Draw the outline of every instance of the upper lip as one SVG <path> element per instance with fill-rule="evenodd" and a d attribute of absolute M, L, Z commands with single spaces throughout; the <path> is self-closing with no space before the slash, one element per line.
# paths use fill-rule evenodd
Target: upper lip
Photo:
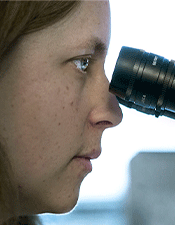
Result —
<path fill-rule="evenodd" d="M 101 153 L 101 149 L 97 150 L 93 149 L 91 152 L 83 155 L 80 155 L 74 156 L 80 158 L 95 159 L 99 157 Z"/>

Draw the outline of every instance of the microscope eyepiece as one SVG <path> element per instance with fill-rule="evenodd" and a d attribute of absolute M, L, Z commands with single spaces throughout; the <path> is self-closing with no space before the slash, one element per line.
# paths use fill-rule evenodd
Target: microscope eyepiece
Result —
<path fill-rule="evenodd" d="M 121 50 L 118 58 L 116 64 L 113 74 L 109 89 L 111 92 L 115 94 L 119 102 L 127 107 L 134 108 L 139 111 L 149 114 L 155 115 L 157 117 L 164 115 L 175 119 L 175 61 L 166 59 L 158 55 L 152 53 L 148 53 L 142 50 L 123 46 Z"/>

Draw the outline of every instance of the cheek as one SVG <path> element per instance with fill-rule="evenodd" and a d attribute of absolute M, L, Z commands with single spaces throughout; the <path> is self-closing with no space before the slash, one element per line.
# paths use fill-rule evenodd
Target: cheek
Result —
<path fill-rule="evenodd" d="M 12 136 L 13 136 L 10 148 L 14 150 L 13 158 L 15 162 L 18 162 L 17 168 L 19 173 L 24 176 L 32 174 L 37 178 L 37 177 L 48 174 L 52 171 L 53 173 L 62 169 L 67 163 L 77 152 L 76 151 L 82 146 L 82 133 L 85 120 L 82 119 L 82 115 L 80 107 L 81 105 L 79 96 L 75 90 L 69 84 L 60 86 L 56 81 L 52 83 L 45 82 L 33 83 L 32 88 L 29 86 L 24 89 L 19 89 L 19 95 L 16 99 L 13 104 L 15 106 L 13 118 L 14 129 Z"/>

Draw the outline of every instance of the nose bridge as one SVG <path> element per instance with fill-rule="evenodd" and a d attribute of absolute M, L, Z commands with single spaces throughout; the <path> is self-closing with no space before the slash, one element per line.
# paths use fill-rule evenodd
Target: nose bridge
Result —
<path fill-rule="evenodd" d="M 93 93 L 93 97 L 94 107 L 91 113 L 90 119 L 93 124 L 100 125 L 105 124 L 105 127 L 112 127 L 117 125 L 121 122 L 122 118 L 122 113 L 117 100 L 115 96 L 111 93 L 109 91 L 109 82 L 104 72 L 97 81 L 94 88 L 95 88 L 94 92 Z"/>
<path fill-rule="evenodd" d="M 106 76 L 104 69 L 102 70 L 104 71 L 99 71 L 99 75 L 98 73 L 97 78 L 95 81 L 95 84 L 93 81 L 93 84 L 92 84 L 94 88 L 93 88 L 95 93 L 94 93 L 93 97 L 94 101 L 98 101 L 98 104 L 103 105 L 107 103 L 109 99 L 107 98 L 109 98 L 108 93 L 109 95 L 109 82 Z M 98 99 L 95 99 L 96 98 Z"/>

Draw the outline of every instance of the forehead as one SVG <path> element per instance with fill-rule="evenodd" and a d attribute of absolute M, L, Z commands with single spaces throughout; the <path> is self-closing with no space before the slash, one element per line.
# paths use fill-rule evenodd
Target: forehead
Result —
<path fill-rule="evenodd" d="M 109 1 L 81 1 L 81 3 L 76 10 L 62 21 L 54 24 L 42 30 L 30 34 L 26 36 L 22 40 L 20 49 L 30 53 L 32 48 L 32 54 L 35 52 L 41 52 L 45 55 L 52 54 L 52 56 L 57 55 L 61 57 L 73 56 L 76 50 L 76 54 L 79 54 L 78 50 L 80 49 L 80 54 L 83 54 L 82 49 L 91 49 L 98 50 L 98 52 L 104 52 L 108 48 L 110 36 L 110 16 Z"/>
<path fill-rule="evenodd" d="M 59 23 L 52 27 L 55 28 L 59 30 L 63 34 L 70 35 L 70 37 L 73 35 L 79 36 L 81 37 L 77 39 L 80 43 L 82 38 L 85 39 L 90 36 L 93 36 L 98 38 L 103 39 L 103 43 L 107 41 L 109 37 L 110 25 L 110 17 L 109 2 L 107 1 L 83 1 L 78 8 L 75 13 L 66 19 L 65 23 L 64 23 L 60 25 Z"/>
<path fill-rule="evenodd" d="M 84 42 L 90 43 L 88 41 L 94 37 L 101 39 L 103 43 L 108 43 L 110 36 L 110 18 L 109 1 L 90 1 L 84 0 L 86 1 L 81 1 L 81 3 L 73 14 L 69 14 L 71 15 L 66 17 L 63 21 L 55 23 L 55 24 L 45 29 L 38 32 L 38 38 L 43 37 L 50 39 L 56 43 L 62 41 L 63 46 L 65 44 L 70 46 L 76 42 L 80 45 Z"/>

